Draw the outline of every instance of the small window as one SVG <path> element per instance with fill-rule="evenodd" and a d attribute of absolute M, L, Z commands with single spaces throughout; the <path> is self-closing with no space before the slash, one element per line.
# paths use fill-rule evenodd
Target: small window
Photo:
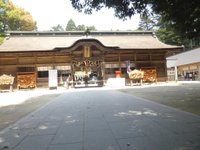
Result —
<path fill-rule="evenodd" d="M 35 72 L 35 67 L 18 67 L 17 70 L 19 72 Z"/>
<path fill-rule="evenodd" d="M 38 78 L 47 78 L 48 76 L 48 71 L 38 71 Z"/>

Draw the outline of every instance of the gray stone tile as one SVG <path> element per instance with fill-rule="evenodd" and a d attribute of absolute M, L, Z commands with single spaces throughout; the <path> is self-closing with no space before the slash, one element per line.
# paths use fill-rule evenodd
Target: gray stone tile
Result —
<path fill-rule="evenodd" d="M 105 113 L 104 116 L 106 121 L 109 122 L 122 122 L 127 121 L 127 117 L 125 116 L 120 116 L 116 113 Z"/>
<path fill-rule="evenodd" d="M 0 133 L 0 148 L 5 147 L 13 148 L 14 147 L 23 141 L 33 130 L 34 129 L 20 129 L 12 127 L 11 127 L 9 128 L 8 128 L 3 132 Z"/>
<path fill-rule="evenodd" d="M 113 123 L 113 122 L 108 124 L 110 124 L 110 127 L 116 139 L 117 138 L 127 138 L 136 137 L 140 137 L 145 135 L 141 127 L 138 126 L 130 122 L 117 122 Z"/>
<path fill-rule="evenodd" d="M 145 136 L 152 137 L 165 138 L 166 135 L 173 135 L 173 132 L 170 131 L 159 124 L 153 121 L 146 118 L 147 119 L 143 119 L 139 118 L 141 119 L 136 119 L 130 122 L 128 122 L 132 125 L 131 126 L 141 131 Z"/>
<path fill-rule="evenodd" d="M 199 117 L 189 113 L 184 112 L 177 110 L 178 111 L 169 108 L 171 110 L 170 112 L 160 113 L 158 117 L 153 118 L 151 119 L 157 120 L 162 119 L 160 120 L 164 119 L 162 120 L 168 120 L 180 122 L 191 123 L 200 123 L 200 119 Z M 160 107 L 160 111 L 162 111 L 162 107 Z"/>
<path fill-rule="evenodd" d="M 83 126 L 79 125 L 65 125 L 61 127 L 56 134 L 54 139 L 52 143 L 53 144 L 64 144 L 73 143 L 77 143 L 82 141 L 83 133 Z"/>
<path fill-rule="evenodd" d="M 52 134 L 56 134 L 58 130 L 61 125 L 61 122 L 43 122 L 41 123 L 40 123 L 38 127 L 34 129 L 33 130 L 30 134 L 33 135 L 45 135 Z"/>
<path fill-rule="evenodd" d="M 122 111 L 124 112 L 120 111 L 115 113 L 110 116 L 111 115 L 107 115 L 106 118 L 108 122 L 122 121 L 126 121 L 141 120 L 141 119 L 146 120 L 152 119 L 152 117 L 156 117 L 157 113 L 156 113 L 153 111 L 140 110 L 136 109 L 129 109 L 131 110 Z"/>
<path fill-rule="evenodd" d="M 29 117 L 25 118 L 16 123 L 14 123 L 16 124 L 12 126 L 12 128 L 19 129 L 32 129 L 37 127 L 42 120 L 40 119 L 39 119 L 32 117 Z"/>
<path fill-rule="evenodd" d="M 109 125 L 108 124 L 103 118 L 99 119 L 87 119 L 89 118 L 85 119 L 85 128 L 84 128 L 86 132 L 89 131 L 105 130 L 107 129 L 108 130 L 109 129 Z"/>
<path fill-rule="evenodd" d="M 71 114 L 67 114 L 63 115 L 62 120 L 63 125 L 83 125 L 83 114 L 69 113 Z"/>
<path fill-rule="evenodd" d="M 104 117 L 103 113 L 100 111 L 85 111 L 85 118 L 93 119 L 98 118 L 96 119 Z"/>
<path fill-rule="evenodd" d="M 137 138 L 132 138 L 118 139 L 118 141 L 120 145 L 121 150 L 150 150 L 148 149 L 157 150 L 169 150 L 170 148 L 170 146 L 165 145 L 167 144 L 159 143 L 157 140 L 156 142 L 152 141 L 147 137 L 135 137 Z"/>
<path fill-rule="evenodd" d="M 49 115 L 42 121 L 47 122 L 59 122 L 63 120 L 63 116 L 57 115 L 59 114 L 55 114 L 51 115 L 52 114 Z"/>
<path fill-rule="evenodd" d="M 188 123 L 185 121 L 179 121 L 178 119 L 174 118 L 172 119 L 158 119 L 154 121 L 156 122 L 163 128 L 167 129 L 172 132 L 176 134 L 181 134 L 190 133 L 199 134 L 200 136 L 200 123 Z"/>
<path fill-rule="evenodd" d="M 105 131 L 100 130 L 102 131 L 86 132 L 85 131 L 84 140 L 84 149 L 87 150 L 120 150 L 118 143 L 117 143 L 112 134 L 109 130 L 103 130 Z"/>
<path fill-rule="evenodd" d="M 39 150 L 61 150 L 65 149 L 74 150 L 132 150 L 136 149 L 145 150 L 147 149 L 160 150 L 177 150 L 185 149 L 200 150 L 200 118 L 197 116 L 173 109 L 126 94 L 110 90 L 106 91 L 100 90 L 92 90 L 88 90 L 70 93 L 66 93 L 44 107 L 19 121 L 4 132 L 0 134 L 0 149 L 7 145 L 10 148 L 15 148 L 12 150 L 32 150 L 30 149 Z"/>
<path fill-rule="evenodd" d="M 17 144 L 17 147 L 12 150 L 46 150 L 51 141 L 53 137 L 52 135 L 43 135 L 41 136 L 29 136 L 24 139 L 18 146 Z"/>
<path fill-rule="evenodd" d="M 182 149 L 186 150 L 184 149 L 189 150 L 199 150 L 200 148 L 200 136 L 198 135 L 197 135 L 190 133 L 191 134 L 178 135 L 174 135 L 167 139 L 166 137 L 166 139 L 168 142 L 171 148 L 171 149 L 180 150 L 180 149 L 182 150 Z"/>
<path fill-rule="evenodd" d="M 83 148 L 81 147 L 83 147 L 82 143 L 74 143 L 70 144 L 66 144 L 52 145 L 49 146 L 48 150 L 83 150 Z"/>

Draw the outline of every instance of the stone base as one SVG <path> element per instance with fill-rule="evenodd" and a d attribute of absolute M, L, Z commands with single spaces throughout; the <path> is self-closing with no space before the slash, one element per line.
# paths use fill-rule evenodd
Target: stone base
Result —
<path fill-rule="evenodd" d="M 111 87 L 124 87 L 125 85 L 125 78 L 108 78 L 106 86 Z"/>

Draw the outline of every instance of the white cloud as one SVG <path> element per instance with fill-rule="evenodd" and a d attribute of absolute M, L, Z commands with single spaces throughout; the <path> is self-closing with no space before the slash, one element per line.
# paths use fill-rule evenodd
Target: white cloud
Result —
<path fill-rule="evenodd" d="M 92 26 L 93 25 L 99 30 L 109 30 L 113 29 L 114 30 L 118 29 L 120 30 L 137 29 L 139 20 L 139 15 L 134 16 L 126 21 L 121 20 L 115 17 L 114 18 L 114 13 L 112 9 L 107 10 L 109 9 L 104 8 L 98 12 L 94 12 L 92 15 L 86 15 L 83 13 L 78 13 L 77 11 L 73 9 L 69 0 L 16 0 L 11 0 L 14 4 L 25 9 L 26 10 L 30 12 L 34 19 L 35 20 L 37 21 L 37 25 L 39 30 L 48 30 L 53 26 L 57 26 L 55 25 L 60 24 L 65 28 L 67 23 L 69 19 L 73 19 L 75 21 L 76 25 L 83 24 L 88 26 Z"/>

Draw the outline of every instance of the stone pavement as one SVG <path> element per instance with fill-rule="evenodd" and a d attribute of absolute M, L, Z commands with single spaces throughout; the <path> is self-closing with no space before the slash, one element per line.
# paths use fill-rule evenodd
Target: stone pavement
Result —
<path fill-rule="evenodd" d="M 72 150 L 200 150 L 200 117 L 192 114 L 180 111 L 137 97 L 116 91 L 97 88 L 91 89 L 80 89 L 68 91 L 55 99 L 43 107 L 27 116 L 11 126 L 0 132 L 0 150 Z"/>

